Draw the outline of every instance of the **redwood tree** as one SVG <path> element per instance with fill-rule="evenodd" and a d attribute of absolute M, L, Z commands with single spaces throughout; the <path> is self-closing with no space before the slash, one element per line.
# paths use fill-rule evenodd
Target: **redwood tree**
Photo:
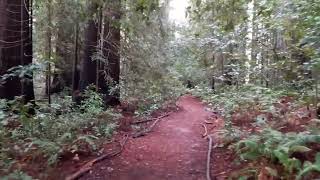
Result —
<path fill-rule="evenodd" d="M 96 50 L 98 34 L 98 26 L 94 19 L 93 18 L 94 15 L 97 10 L 98 6 L 95 2 L 90 2 L 90 4 L 88 8 L 88 12 L 90 17 L 90 19 L 88 19 L 87 26 L 85 30 L 85 37 L 82 62 L 81 62 L 80 83 L 80 91 L 84 91 L 87 87 L 87 86 L 91 84 L 95 84 L 96 80 L 96 61 L 93 61 L 92 58 Z"/>
<path fill-rule="evenodd" d="M 87 25 L 85 32 L 85 39 L 83 52 L 83 56 L 81 65 L 80 80 L 80 91 L 83 91 L 88 85 L 92 84 L 96 85 L 98 92 L 104 94 L 105 105 L 116 105 L 120 103 L 119 98 L 120 95 L 119 90 L 117 90 L 111 94 L 111 87 L 119 85 L 120 75 L 120 57 L 119 53 L 120 43 L 120 29 L 119 25 L 120 15 L 120 1 L 112 2 L 111 6 L 107 6 L 104 10 L 104 18 L 100 17 L 99 21 L 95 21 L 92 17 L 99 14 L 98 12 L 102 8 L 97 4 L 91 2 L 88 10 L 91 18 L 88 20 Z M 102 61 L 98 58 L 94 58 L 97 54 L 105 60 Z M 102 46 L 102 52 L 99 52 L 99 48 L 98 45 Z M 102 42 L 100 45 L 97 41 L 102 38 Z"/>

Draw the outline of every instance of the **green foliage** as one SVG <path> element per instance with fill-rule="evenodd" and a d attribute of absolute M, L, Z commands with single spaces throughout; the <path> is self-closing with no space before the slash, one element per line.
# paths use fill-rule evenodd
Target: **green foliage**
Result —
<path fill-rule="evenodd" d="M 22 81 L 31 81 L 33 72 L 38 71 L 44 68 L 43 67 L 41 64 L 32 64 L 27 66 L 21 66 L 23 65 L 13 67 L 7 70 L 6 74 L 2 75 L 0 79 L 0 86 L 4 84 L 7 80 L 13 78 L 18 77 L 22 79 Z"/>
<path fill-rule="evenodd" d="M 314 170 L 319 171 L 318 167 L 319 155 L 316 156 L 316 160 L 315 164 L 306 161 L 302 167 L 303 159 L 298 159 L 292 155 L 295 153 L 308 153 L 312 151 L 308 146 L 309 143 L 320 143 L 320 136 L 318 135 L 309 134 L 308 132 L 296 133 L 290 133 L 284 134 L 278 131 L 270 129 L 265 129 L 261 134 L 248 137 L 245 139 L 240 141 L 236 144 L 235 148 L 241 159 L 246 160 L 255 161 L 261 158 L 265 158 L 271 163 L 275 163 L 277 162 L 283 166 L 284 170 L 282 173 L 285 176 L 291 175 L 295 172 L 299 171 L 301 172 L 297 175 L 297 179 L 301 179 L 307 173 Z"/>
<path fill-rule="evenodd" d="M 300 171 L 297 177 L 297 179 L 302 179 L 302 177 L 313 171 L 315 171 L 320 172 L 320 153 L 317 153 L 315 159 L 315 163 L 310 163 L 312 162 L 307 161 L 303 164 L 303 168 Z"/>
<path fill-rule="evenodd" d="M 49 107 L 42 105 L 37 109 L 35 116 L 31 116 L 27 113 L 28 105 L 21 104 L 19 99 L 13 101 L 1 102 L 1 110 L 5 115 L 0 124 L 0 158 L 0 168 L 9 173 L 18 161 L 18 157 L 45 158 L 50 166 L 56 165 L 64 154 L 70 152 L 75 155 L 79 152 L 93 152 L 97 150 L 101 142 L 102 138 L 107 138 L 111 136 L 117 126 L 117 120 L 120 116 L 110 110 L 104 111 L 101 95 L 89 89 L 85 93 L 86 99 L 80 107 L 76 108 L 71 101 L 71 97 L 65 96 L 64 98 L 56 97 L 56 102 Z"/>
<path fill-rule="evenodd" d="M 92 116 L 97 115 L 103 111 L 103 107 L 104 103 L 101 94 L 98 94 L 94 89 L 94 87 L 88 87 L 84 94 L 85 101 L 82 102 L 80 109 L 85 112 L 83 113 L 90 116 Z"/>
<path fill-rule="evenodd" d="M 251 108 L 258 108 L 262 112 L 268 112 L 273 111 L 272 107 L 274 103 L 278 101 L 279 98 L 288 94 L 288 92 L 281 90 L 274 90 L 267 88 L 252 85 L 248 84 L 240 87 L 227 87 L 217 92 L 211 89 L 204 85 L 198 85 L 195 89 L 191 90 L 191 93 L 202 98 L 204 101 L 220 112 L 227 122 L 227 124 L 231 123 L 231 115 L 237 110 L 248 110 Z"/>
<path fill-rule="evenodd" d="M 21 171 L 17 170 L 16 170 L 12 173 L 11 173 L 8 175 L 1 178 L 3 180 L 31 180 L 34 179 L 30 176 L 26 174 Z"/>
<path fill-rule="evenodd" d="M 312 92 L 308 87 L 297 90 L 296 88 L 274 88 L 272 89 L 254 85 L 232 86 L 217 90 L 213 90 L 205 85 L 199 85 L 190 91 L 194 95 L 202 98 L 204 102 L 208 103 L 214 111 L 220 112 L 225 121 L 225 130 L 219 135 L 223 140 L 223 145 L 219 145 L 219 147 L 235 143 L 228 147 L 233 147 L 240 159 L 251 164 L 256 164 L 256 167 L 247 167 L 236 173 L 248 178 L 253 176 L 257 177 L 261 169 L 260 165 L 268 171 L 269 175 L 276 177 L 287 179 L 295 178 L 300 179 L 307 176 L 311 172 L 318 171 L 317 163 L 312 163 L 307 161 L 296 154 L 304 156 L 311 153 L 318 153 L 310 144 L 320 144 L 319 127 L 313 124 L 318 122 L 315 120 L 309 126 L 314 129 L 311 131 L 283 133 L 272 128 L 278 128 L 288 122 L 285 114 L 298 107 L 308 105 L 312 102 Z M 257 132 L 247 132 L 246 128 L 251 126 L 258 129 L 264 129 Z M 280 108 L 282 100 L 289 101 L 286 106 L 287 112 Z M 239 116 L 242 118 L 240 124 L 235 124 L 237 115 L 244 113 L 244 116 Z M 271 114 L 271 119 L 266 115 Z M 292 100 L 297 98 L 297 101 Z"/>
<path fill-rule="evenodd" d="M 145 86 L 145 90 L 143 100 L 144 101 L 139 104 L 139 111 L 140 113 L 149 114 L 161 108 L 163 104 L 167 101 L 175 102 L 180 95 L 184 93 L 184 89 L 182 85 L 175 78 L 174 80 L 169 77 L 155 83 L 149 84 Z M 160 84 L 165 83 L 164 86 Z"/>

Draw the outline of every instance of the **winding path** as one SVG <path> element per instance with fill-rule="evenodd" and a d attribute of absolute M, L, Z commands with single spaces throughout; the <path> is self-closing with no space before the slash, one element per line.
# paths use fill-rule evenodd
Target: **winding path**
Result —
<path fill-rule="evenodd" d="M 87 174 L 80 179 L 85 180 L 134 180 L 206 180 L 206 168 L 207 140 L 202 138 L 203 129 L 200 124 L 213 114 L 205 110 L 206 108 L 199 100 L 189 95 L 187 95 L 180 98 L 177 103 L 180 110 L 171 114 L 156 125 L 151 133 L 146 136 L 135 139 L 130 139 L 127 143 L 124 150 L 121 155 L 115 158 L 104 161 L 95 165 L 92 172 Z"/>

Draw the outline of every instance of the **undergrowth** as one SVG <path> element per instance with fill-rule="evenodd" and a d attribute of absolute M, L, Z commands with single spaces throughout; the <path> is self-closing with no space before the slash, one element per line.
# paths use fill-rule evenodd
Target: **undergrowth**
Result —
<path fill-rule="evenodd" d="M 30 177 L 23 172 L 26 166 L 36 162 L 39 164 L 44 161 L 44 166 L 51 167 L 55 167 L 63 157 L 70 153 L 72 157 L 82 153 L 90 153 L 97 152 L 99 147 L 102 143 L 101 138 L 107 138 L 111 136 L 117 126 L 117 119 L 121 116 L 111 110 L 104 111 L 102 96 L 89 88 L 85 93 L 86 98 L 81 105 L 75 106 L 70 97 L 66 96 L 62 97 L 56 97 L 54 102 L 50 106 L 38 104 L 33 116 L 28 111 L 33 104 L 24 105 L 18 98 L 12 101 L 7 101 L 1 100 L 0 107 L 0 173 L 4 179 L 27 179 Z"/>
<path fill-rule="evenodd" d="M 312 94 L 308 89 L 303 89 L 298 91 L 285 88 L 272 89 L 251 85 L 246 85 L 239 87 L 228 87 L 215 91 L 209 88 L 204 85 L 200 85 L 191 90 L 192 94 L 199 97 L 211 107 L 213 111 L 218 112 L 225 121 L 225 130 L 222 131 L 222 145 L 217 146 L 228 148 L 235 152 L 238 158 L 235 159 L 235 164 L 242 164 L 240 170 L 233 172 L 229 175 L 230 179 L 259 179 L 263 178 L 272 179 L 311 179 L 319 176 L 320 172 L 320 141 L 319 122 L 312 113 Z"/>
<path fill-rule="evenodd" d="M 317 149 L 313 149 L 315 144 L 320 144 L 320 135 L 316 134 L 310 134 L 309 132 L 293 133 L 295 132 L 285 133 L 270 129 L 264 129 L 262 133 L 250 136 L 240 141 L 235 144 L 235 149 L 241 160 L 253 162 L 251 169 L 254 169 L 257 177 L 262 169 L 267 170 L 267 175 L 283 179 L 302 179 L 302 177 L 309 175 L 310 172 L 320 172 L 320 154 Z"/>
<path fill-rule="evenodd" d="M 166 104 L 175 103 L 180 96 L 186 92 L 186 90 L 182 83 L 178 81 L 173 75 L 168 75 L 160 79 L 149 81 L 142 81 L 135 85 L 126 87 L 126 90 L 122 91 L 122 95 L 123 101 L 129 104 L 134 107 L 136 116 L 148 116 L 153 112 L 162 108 L 167 108 L 162 106 Z"/>

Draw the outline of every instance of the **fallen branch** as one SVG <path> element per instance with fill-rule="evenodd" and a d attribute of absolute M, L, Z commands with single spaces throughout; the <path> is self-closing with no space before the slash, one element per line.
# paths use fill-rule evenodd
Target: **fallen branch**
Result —
<path fill-rule="evenodd" d="M 157 118 L 156 119 L 151 126 L 143 130 L 138 132 L 133 135 L 133 138 L 137 138 L 145 135 L 148 133 L 150 133 L 153 129 L 155 125 L 165 117 L 169 116 L 172 112 L 169 113 L 168 113 L 165 115 L 161 116 Z"/>
<path fill-rule="evenodd" d="M 206 124 L 202 123 L 201 125 L 203 126 L 205 131 L 203 135 L 202 136 L 208 139 L 209 139 L 208 150 L 207 158 L 206 171 L 206 176 L 207 180 L 211 180 L 210 169 L 211 155 L 213 143 L 213 140 L 210 134 L 209 136 L 208 133 L 207 129 Z"/>
<path fill-rule="evenodd" d="M 215 124 L 212 122 L 210 122 L 206 120 L 205 123 L 208 124 Z"/>
<path fill-rule="evenodd" d="M 132 122 L 131 124 L 139 124 L 148 122 L 156 120 L 161 119 L 170 115 L 171 113 L 172 112 L 165 114 L 159 117 L 155 118 L 148 119 L 139 121 Z"/>
<path fill-rule="evenodd" d="M 213 141 L 211 136 L 209 134 L 207 137 L 209 140 L 208 150 L 207 159 L 207 165 L 206 174 L 207 180 L 211 180 L 210 169 L 211 156 Z"/>
<path fill-rule="evenodd" d="M 137 121 L 132 122 L 131 124 L 140 124 L 152 121 L 154 120 L 154 118 L 150 118 L 152 119 L 149 119 Z"/>
<path fill-rule="evenodd" d="M 64 180 L 75 180 L 79 178 L 92 169 L 93 165 L 106 159 L 116 156 L 122 152 L 124 148 L 126 142 L 129 136 L 127 135 L 125 135 L 124 139 L 121 143 L 120 141 L 120 149 L 114 152 L 109 153 L 92 160 L 88 162 L 78 171 L 71 175 L 65 178 L 67 179 Z"/>
<path fill-rule="evenodd" d="M 206 125 L 202 123 L 201 125 L 203 126 L 205 131 L 203 135 L 201 136 L 206 137 L 208 132 L 207 129 Z"/>

